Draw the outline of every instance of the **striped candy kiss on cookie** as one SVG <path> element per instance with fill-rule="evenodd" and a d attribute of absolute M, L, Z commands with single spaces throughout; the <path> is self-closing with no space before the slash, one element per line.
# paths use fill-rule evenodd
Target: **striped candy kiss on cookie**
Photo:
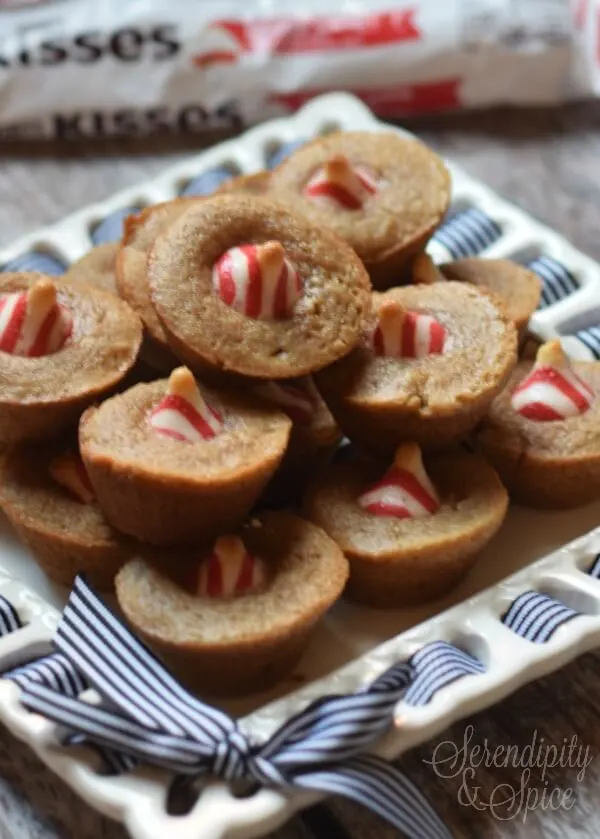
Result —
<path fill-rule="evenodd" d="M 393 465 L 380 481 L 375 484 L 359 497 L 358 504 L 368 512 L 374 515 L 401 518 L 419 518 L 434 514 L 439 508 L 440 504 L 437 493 L 426 472 L 422 460 L 421 451 L 418 445 L 413 443 L 407 443 L 398 447 Z"/>
<path fill-rule="evenodd" d="M 374 353 L 379 356 L 403 358 L 420 358 L 433 354 L 443 353 L 446 340 L 446 331 L 440 322 L 431 316 L 417 312 L 406 311 L 398 301 L 389 300 L 384 302 L 379 311 L 379 321 L 371 335 L 371 343 Z"/>
<path fill-rule="evenodd" d="M 310 423 L 314 413 L 318 395 L 309 376 L 289 382 L 268 382 L 256 388 L 256 392 L 284 411 L 293 422 L 302 425 L 306 425 Z"/>
<path fill-rule="evenodd" d="M 79 453 L 73 452 L 67 452 L 54 458 L 51 462 L 49 468 L 50 475 L 59 485 L 68 490 L 73 497 L 82 504 L 92 504 L 97 498 Z"/>
<path fill-rule="evenodd" d="M 285 318 L 291 315 L 295 304 L 301 295 L 302 287 L 300 276 L 290 261 L 286 258 L 284 248 L 279 242 L 270 241 L 259 245 L 248 244 L 232 248 L 225 252 L 214 265 L 212 276 L 213 288 L 223 302 L 237 311 L 251 318 L 272 320 Z"/>
<path fill-rule="evenodd" d="M 512 396 L 511 403 L 514 410 L 525 418 L 540 422 L 562 420 L 587 413 L 594 399 L 594 393 L 590 387 L 571 370 L 568 359 L 562 349 L 560 341 L 556 340 L 542 345 L 538 350 L 535 364 L 530 374 L 518 385 Z"/>
<path fill-rule="evenodd" d="M 198 570 L 194 593 L 208 597 L 232 597 L 252 592 L 264 586 L 266 579 L 265 567 L 263 562 L 258 558 L 251 556 L 246 549 L 242 540 L 238 536 L 226 535 L 216 540 L 212 553 L 203 561 Z"/>
<path fill-rule="evenodd" d="M 39 280 L 27 291 L 0 295 L 0 350 L 13 355 L 29 357 L 39 357 L 55 353 L 62 348 L 72 333 L 73 322 L 70 314 L 66 308 L 58 303 L 56 288 L 52 281 L 44 278 Z"/>
<path fill-rule="evenodd" d="M 183 442 L 193 443 L 212 439 L 222 430 L 223 420 L 219 413 L 207 403 L 200 391 L 192 374 L 187 368 L 181 367 L 173 371 L 170 376 L 166 395 L 149 416 L 149 423 L 158 433 Z"/>
<path fill-rule="evenodd" d="M 305 196 L 319 203 L 333 206 L 337 209 L 356 210 L 361 209 L 367 199 L 378 192 L 378 185 L 374 178 L 362 167 L 354 166 L 342 155 L 337 155 L 329 160 L 313 175 L 304 188 L 303 192 Z"/>

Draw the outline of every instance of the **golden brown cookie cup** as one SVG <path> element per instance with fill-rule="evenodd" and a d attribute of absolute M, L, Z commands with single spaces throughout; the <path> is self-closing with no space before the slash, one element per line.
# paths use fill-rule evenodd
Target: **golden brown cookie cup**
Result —
<path fill-rule="evenodd" d="M 514 501 L 529 507 L 544 509 L 572 509 L 600 499 L 600 362 L 571 362 L 572 370 L 594 390 L 596 397 L 591 409 L 584 414 L 561 421 L 537 422 L 521 416 L 512 409 L 511 397 L 515 388 L 531 370 L 531 362 L 522 362 L 517 367 L 503 392 L 496 397 L 476 436 L 477 446 L 496 468 Z"/>
<path fill-rule="evenodd" d="M 167 380 L 161 380 L 148 384 L 138 385 L 86 412 L 80 421 L 79 438 L 82 457 L 106 518 L 117 530 L 153 544 L 180 544 L 212 538 L 241 524 L 284 457 L 292 422 L 284 414 L 248 396 L 205 388 L 210 404 L 225 417 L 225 429 L 213 439 L 196 443 L 188 443 L 162 436 L 149 425 L 148 416 L 166 394 Z"/>
<path fill-rule="evenodd" d="M 61 443 L 16 445 L 0 459 L 0 506 L 21 540 L 31 551 L 37 563 L 53 582 L 69 587 L 77 574 L 84 573 L 93 586 L 101 590 L 113 590 L 115 573 L 133 554 L 133 545 L 131 541 L 117 533 L 108 525 L 97 503 L 82 504 L 51 478 L 49 470 L 52 459 L 65 449 Z"/>
<path fill-rule="evenodd" d="M 264 195 L 267 191 L 270 181 L 270 172 L 265 170 L 247 174 L 238 175 L 225 182 L 216 190 L 214 194 L 222 194 L 241 193 L 253 195 Z"/>
<path fill-rule="evenodd" d="M 127 302 L 142 319 L 145 331 L 142 358 L 151 366 L 159 372 L 170 372 L 177 364 L 177 360 L 172 351 L 161 323 L 154 310 L 150 297 L 147 273 L 148 257 L 153 243 L 158 234 L 170 225 L 186 208 L 203 199 L 195 198 L 180 198 L 147 207 L 125 220 L 123 238 L 116 261 L 116 283 L 119 295 Z"/>
<path fill-rule="evenodd" d="M 73 332 L 64 347 L 57 352 L 36 358 L 23 357 L 0 352 L 0 444 L 50 438 L 76 423 L 82 411 L 94 401 L 115 389 L 135 363 L 141 343 L 142 331 L 140 320 L 125 303 L 111 295 L 89 286 L 51 278 L 57 289 L 57 301 L 69 309 L 73 317 Z M 8 273 L 0 276 L 0 294 L 26 291 L 44 276 L 36 273 Z"/>
<path fill-rule="evenodd" d="M 434 455 L 426 460 L 427 471 L 440 497 L 441 505 L 438 511 L 424 518 L 403 519 L 375 516 L 360 507 L 356 500 L 368 487 L 380 479 L 384 468 L 381 463 L 357 458 L 336 463 L 309 486 L 304 506 L 307 516 L 337 542 L 350 564 L 350 577 L 346 591 L 348 598 L 375 608 L 396 608 L 413 606 L 445 596 L 460 582 L 475 562 L 480 551 L 494 536 L 503 522 L 508 506 L 508 496 L 495 472 L 483 458 L 463 452 Z"/>
<path fill-rule="evenodd" d="M 536 310 L 540 302 L 542 287 L 541 281 L 537 275 L 520 265 L 509 260 L 501 259 L 492 260 L 477 258 L 467 258 L 441 265 L 440 270 L 447 279 L 463 282 L 467 282 L 494 292 L 502 301 L 517 330 L 520 346 L 524 342 L 530 317 Z"/>
<path fill-rule="evenodd" d="M 490 293 L 462 283 L 446 282 L 429 285 L 410 286 L 373 294 L 373 307 L 376 313 L 386 301 L 397 301 L 409 311 L 416 311 L 433 316 L 448 330 L 447 347 L 442 354 L 434 354 L 419 359 L 378 357 L 374 355 L 367 337 L 349 356 L 314 375 L 316 384 L 336 420 L 346 435 L 360 448 L 377 455 L 391 455 L 400 442 L 413 441 L 428 449 L 441 449 L 464 438 L 485 415 L 494 397 L 504 385 L 516 362 L 516 332 L 500 301 Z"/>
<path fill-rule="evenodd" d="M 165 553 L 151 561 L 142 558 L 134 560 L 123 568 L 116 581 L 119 604 L 129 622 L 174 671 L 177 676 L 192 689 L 218 696 L 243 695 L 268 688 L 292 672 L 308 643 L 315 625 L 341 593 L 347 578 L 348 566 L 339 548 L 319 528 L 289 513 L 266 512 L 244 525 L 240 534 L 249 552 L 262 558 L 267 564 L 268 584 L 264 589 L 231 599 L 207 598 L 188 593 L 175 580 L 171 569 L 197 563 L 203 551 L 188 550 L 171 558 Z"/>
<path fill-rule="evenodd" d="M 285 484 L 302 484 L 315 471 L 327 465 L 338 447 L 342 437 L 341 432 L 328 410 L 328 417 L 321 426 L 307 429 L 294 424 L 290 438 L 290 442 L 276 479 Z"/>
<path fill-rule="evenodd" d="M 293 422 L 288 446 L 282 463 L 273 480 L 271 489 L 280 490 L 287 494 L 291 490 L 294 495 L 299 486 L 303 484 L 312 473 L 328 463 L 338 447 L 342 437 L 341 431 L 310 377 L 306 377 L 285 383 L 299 389 L 309 401 L 311 406 L 310 415 L 295 415 L 292 410 L 279 402 L 269 389 L 269 385 L 254 387 L 250 390 L 287 414 Z"/>
<path fill-rule="evenodd" d="M 69 270 L 65 273 L 63 279 L 75 282 L 82 282 L 112 294 L 118 296 L 115 274 L 116 266 L 116 261 L 120 246 L 117 241 L 96 246 L 70 266 Z"/>
<path fill-rule="evenodd" d="M 406 265 L 416 253 L 423 249 L 447 211 L 450 199 L 450 177 L 441 159 L 420 142 L 388 132 L 338 132 L 319 138 L 295 151 L 272 172 L 269 191 L 275 198 L 306 217 L 319 228 L 329 228 L 344 239 L 356 252 L 364 263 L 374 288 L 383 289 L 398 284 L 404 273 Z M 367 199 L 361 209 L 349 211 L 322 206 L 303 194 L 304 188 L 317 170 L 334 157 L 343 155 L 352 165 L 365 167 L 380 183 L 379 191 Z"/>
<path fill-rule="evenodd" d="M 343 241 L 329 233 L 316 229 L 305 220 L 264 198 L 235 194 L 208 198 L 188 209 L 155 241 L 149 261 L 149 279 L 152 301 L 175 353 L 201 377 L 207 370 L 262 379 L 292 378 L 307 374 L 348 353 L 359 339 L 370 311 L 370 287 L 367 275 L 359 259 Z M 260 319 L 248 317 L 223 302 L 213 289 L 212 274 L 214 263 L 229 249 L 247 243 L 259 243 L 278 241 L 302 280 L 303 291 L 290 316 L 282 319 Z"/>

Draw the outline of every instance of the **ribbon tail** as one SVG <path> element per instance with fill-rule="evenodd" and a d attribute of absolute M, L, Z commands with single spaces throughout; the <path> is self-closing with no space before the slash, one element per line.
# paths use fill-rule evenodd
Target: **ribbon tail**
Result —
<path fill-rule="evenodd" d="M 223 712 L 198 700 L 181 686 L 172 675 L 142 642 L 137 639 L 125 625 L 105 604 L 79 575 L 75 581 L 54 639 L 55 646 L 102 696 L 126 715 L 150 729 L 193 738 L 212 747 L 235 729 L 235 723 Z"/>
<path fill-rule="evenodd" d="M 293 786 L 313 791 L 342 796 L 362 805 L 379 815 L 396 828 L 404 833 L 408 839 L 452 839 L 452 834 L 416 786 L 402 773 L 386 761 L 371 755 L 365 755 L 328 768 L 295 776 L 292 782 Z"/>

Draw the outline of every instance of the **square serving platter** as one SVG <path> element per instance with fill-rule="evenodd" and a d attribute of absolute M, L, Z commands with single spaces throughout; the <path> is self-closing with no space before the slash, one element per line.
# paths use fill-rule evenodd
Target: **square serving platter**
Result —
<path fill-rule="evenodd" d="M 485 666 L 485 673 L 466 677 L 439 690 L 428 704 L 417 708 L 400 701 L 394 729 L 377 747 L 378 754 L 391 758 L 438 733 L 454 721 L 494 703 L 523 684 L 560 667 L 583 652 L 600 644 L 600 582 L 586 574 L 600 549 L 600 501 L 578 511 L 540 512 L 511 507 L 506 523 L 462 584 L 444 599 L 426 607 L 379 612 L 340 601 L 326 617 L 292 679 L 268 693 L 223 705 L 249 734 L 261 740 L 293 713 L 322 694 L 355 691 L 396 661 L 407 658 L 425 644 L 442 639 L 476 656 Z M 266 834 L 316 798 L 308 794 L 261 790 L 246 798 L 235 797 L 223 782 L 208 783 L 187 815 L 170 816 L 165 806 L 170 779 L 166 772 L 141 767 L 119 777 L 99 774 L 96 756 L 82 748 L 64 749 L 56 744 L 54 725 L 20 707 L 18 686 L 0 678 L 0 721 L 30 746 L 50 768 L 97 810 L 124 823 L 134 839 L 249 838 Z M 468 252 L 490 257 L 508 257 L 530 265 L 541 274 L 545 287 L 542 306 L 532 319 L 529 331 L 540 340 L 560 336 L 567 351 L 579 358 L 599 357 L 600 340 L 600 268 L 562 238 L 448 163 L 453 178 L 453 201 L 449 219 L 427 248 L 437 263 Z M 223 167 L 234 173 L 261 170 L 282 146 L 339 129 L 406 132 L 380 122 L 360 102 L 347 94 L 331 94 L 312 101 L 293 117 L 271 121 L 173 167 L 154 180 L 86 208 L 55 225 L 29 235 L 0 252 L 0 265 L 8 267 L 34 251 L 67 265 L 91 248 L 98 225 L 128 207 L 138 207 L 175 197 L 201 173 Z M 0 638 L 0 671 L 45 653 L 68 592 L 50 583 L 0 515 L 0 593 L 14 604 L 25 627 Z M 516 597 L 529 589 L 553 596 L 582 614 L 559 628 L 547 644 L 532 644 L 512 632 L 499 619 Z"/>

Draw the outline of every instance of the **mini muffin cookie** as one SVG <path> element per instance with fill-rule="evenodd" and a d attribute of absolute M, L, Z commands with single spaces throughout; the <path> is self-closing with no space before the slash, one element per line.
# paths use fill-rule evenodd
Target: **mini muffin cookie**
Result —
<path fill-rule="evenodd" d="M 33 273 L 8 273 L 0 276 L 0 443 L 51 437 L 76 421 L 83 410 L 96 399 L 114 389 L 134 365 L 141 344 L 142 330 L 140 320 L 124 302 L 111 295 L 89 286 Z"/>
<path fill-rule="evenodd" d="M 520 341 L 524 340 L 530 318 L 539 305 L 542 287 L 539 277 L 531 271 L 509 260 L 501 259 L 490 260 L 486 259 L 468 258 L 441 265 L 440 270 L 447 279 L 469 283 L 488 289 L 497 294 L 504 304 L 509 315 L 518 331 Z"/>
<path fill-rule="evenodd" d="M 600 362 L 569 362 L 557 340 L 544 345 L 539 349 L 536 362 L 521 362 L 515 371 L 506 388 L 494 401 L 478 433 L 477 440 L 483 452 L 495 466 L 514 500 L 533 507 L 573 508 L 600 498 Z"/>
<path fill-rule="evenodd" d="M 158 234 L 165 229 L 190 206 L 202 200 L 197 198 L 181 198 L 147 207 L 125 220 L 123 237 L 116 262 L 116 281 L 119 294 L 134 310 L 141 318 L 145 328 L 145 337 L 143 351 L 144 360 L 159 371 L 169 372 L 178 362 L 170 349 L 164 330 L 151 302 L 147 273 L 147 261 L 152 246 Z"/>
<path fill-rule="evenodd" d="M 368 451 L 390 454 L 401 441 L 413 440 L 429 448 L 440 448 L 465 436 L 484 415 L 493 398 L 504 385 L 516 362 L 516 332 L 503 307 L 495 296 L 466 284 L 447 282 L 403 287 L 373 296 L 378 321 L 351 355 L 315 375 L 316 384 L 344 433 L 355 443 Z"/>
<path fill-rule="evenodd" d="M 508 505 L 508 496 L 493 468 L 481 457 L 462 451 L 441 454 L 428 460 L 425 470 L 418 445 L 407 443 L 398 448 L 392 468 L 383 473 L 380 464 L 357 458 L 336 463 L 310 486 L 305 501 L 305 509 L 310 519 L 325 530 L 340 547 L 351 564 L 347 595 L 358 602 L 377 607 L 413 606 L 445 595 L 455 587 L 474 563 L 478 553 L 493 537 L 504 520 Z"/>
<path fill-rule="evenodd" d="M 117 571 L 132 554 L 132 543 L 114 531 L 106 521 L 96 500 L 94 491 L 76 448 L 63 442 L 49 444 L 23 444 L 12 448 L 0 462 L 0 506 L 22 540 L 31 550 L 38 564 L 53 581 L 66 586 L 70 585 L 77 574 L 83 572 L 96 588 L 111 589 Z"/>
<path fill-rule="evenodd" d="M 347 563 L 338 547 L 323 531 L 312 524 L 288 513 L 267 512 L 244 525 L 239 534 L 220 537 L 212 548 L 185 549 L 172 556 L 165 554 L 153 561 L 136 559 L 126 565 L 118 575 L 116 586 L 120 607 L 136 631 L 161 655 L 180 678 L 195 689 L 219 695 L 237 695 L 267 688 L 291 673 L 304 649 L 315 625 L 342 592 L 348 573 Z"/>
<path fill-rule="evenodd" d="M 116 296 L 118 295 L 115 275 L 117 255 L 121 244 L 117 242 L 109 242 L 95 247 L 71 265 L 63 278 L 67 280 L 86 283 Z"/>
<path fill-rule="evenodd" d="M 347 354 L 358 341 L 369 313 L 370 297 L 368 277 L 355 253 L 337 237 L 312 227 L 309 223 L 264 198 L 241 195 L 226 195 L 202 200 L 186 210 L 155 242 L 147 268 L 153 304 L 176 354 L 199 373 L 208 369 L 267 379 L 292 378 L 312 372 Z"/>
<path fill-rule="evenodd" d="M 216 190 L 214 194 L 231 193 L 245 193 L 253 195 L 265 195 L 269 186 L 271 173 L 265 170 L 256 172 L 251 174 L 243 174 L 232 178 L 224 183 Z"/>
<path fill-rule="evenodd" d="M 386 288 L 397 283 L 407 261 L 424 246 L 443 218 L 450 201 L 450 177 L 441 159 L 420 142 L 389 132 L 340 132 L 323 137 L 305 145 L 291 155 L 272 172 L 270 190 L 274 196 L 305 216 L 318 227 L 331 229 L 347 241 L 363 261 L 376 288 Z"/>
<path fill-rule="evenodd" d="M 120 531 L 154 544 L 178 544 L 209 538 L 240 524 L 279 465 L 287 446 L 292 421 L 283 413 L 250 396 L 206 389 L 201 392 L 189 370 L 178 367 L 169 379 L 138 385 L 87 411 L 81 419 L 79 436 L 82 457 L 100 503 L 109 522 Z"/>
<path fill-rule="evenodd" d="M 341 439 L 341 431 L 315 386 L 310 376 L 287 381 L 263 383 L 254 387 L 253 391 L 287 414 L 292 422 L 292 430 L 287 451 L 276 479 L 276 484 L 302 481 L 318 466 L 326 463 L 337 447 Z"/>

